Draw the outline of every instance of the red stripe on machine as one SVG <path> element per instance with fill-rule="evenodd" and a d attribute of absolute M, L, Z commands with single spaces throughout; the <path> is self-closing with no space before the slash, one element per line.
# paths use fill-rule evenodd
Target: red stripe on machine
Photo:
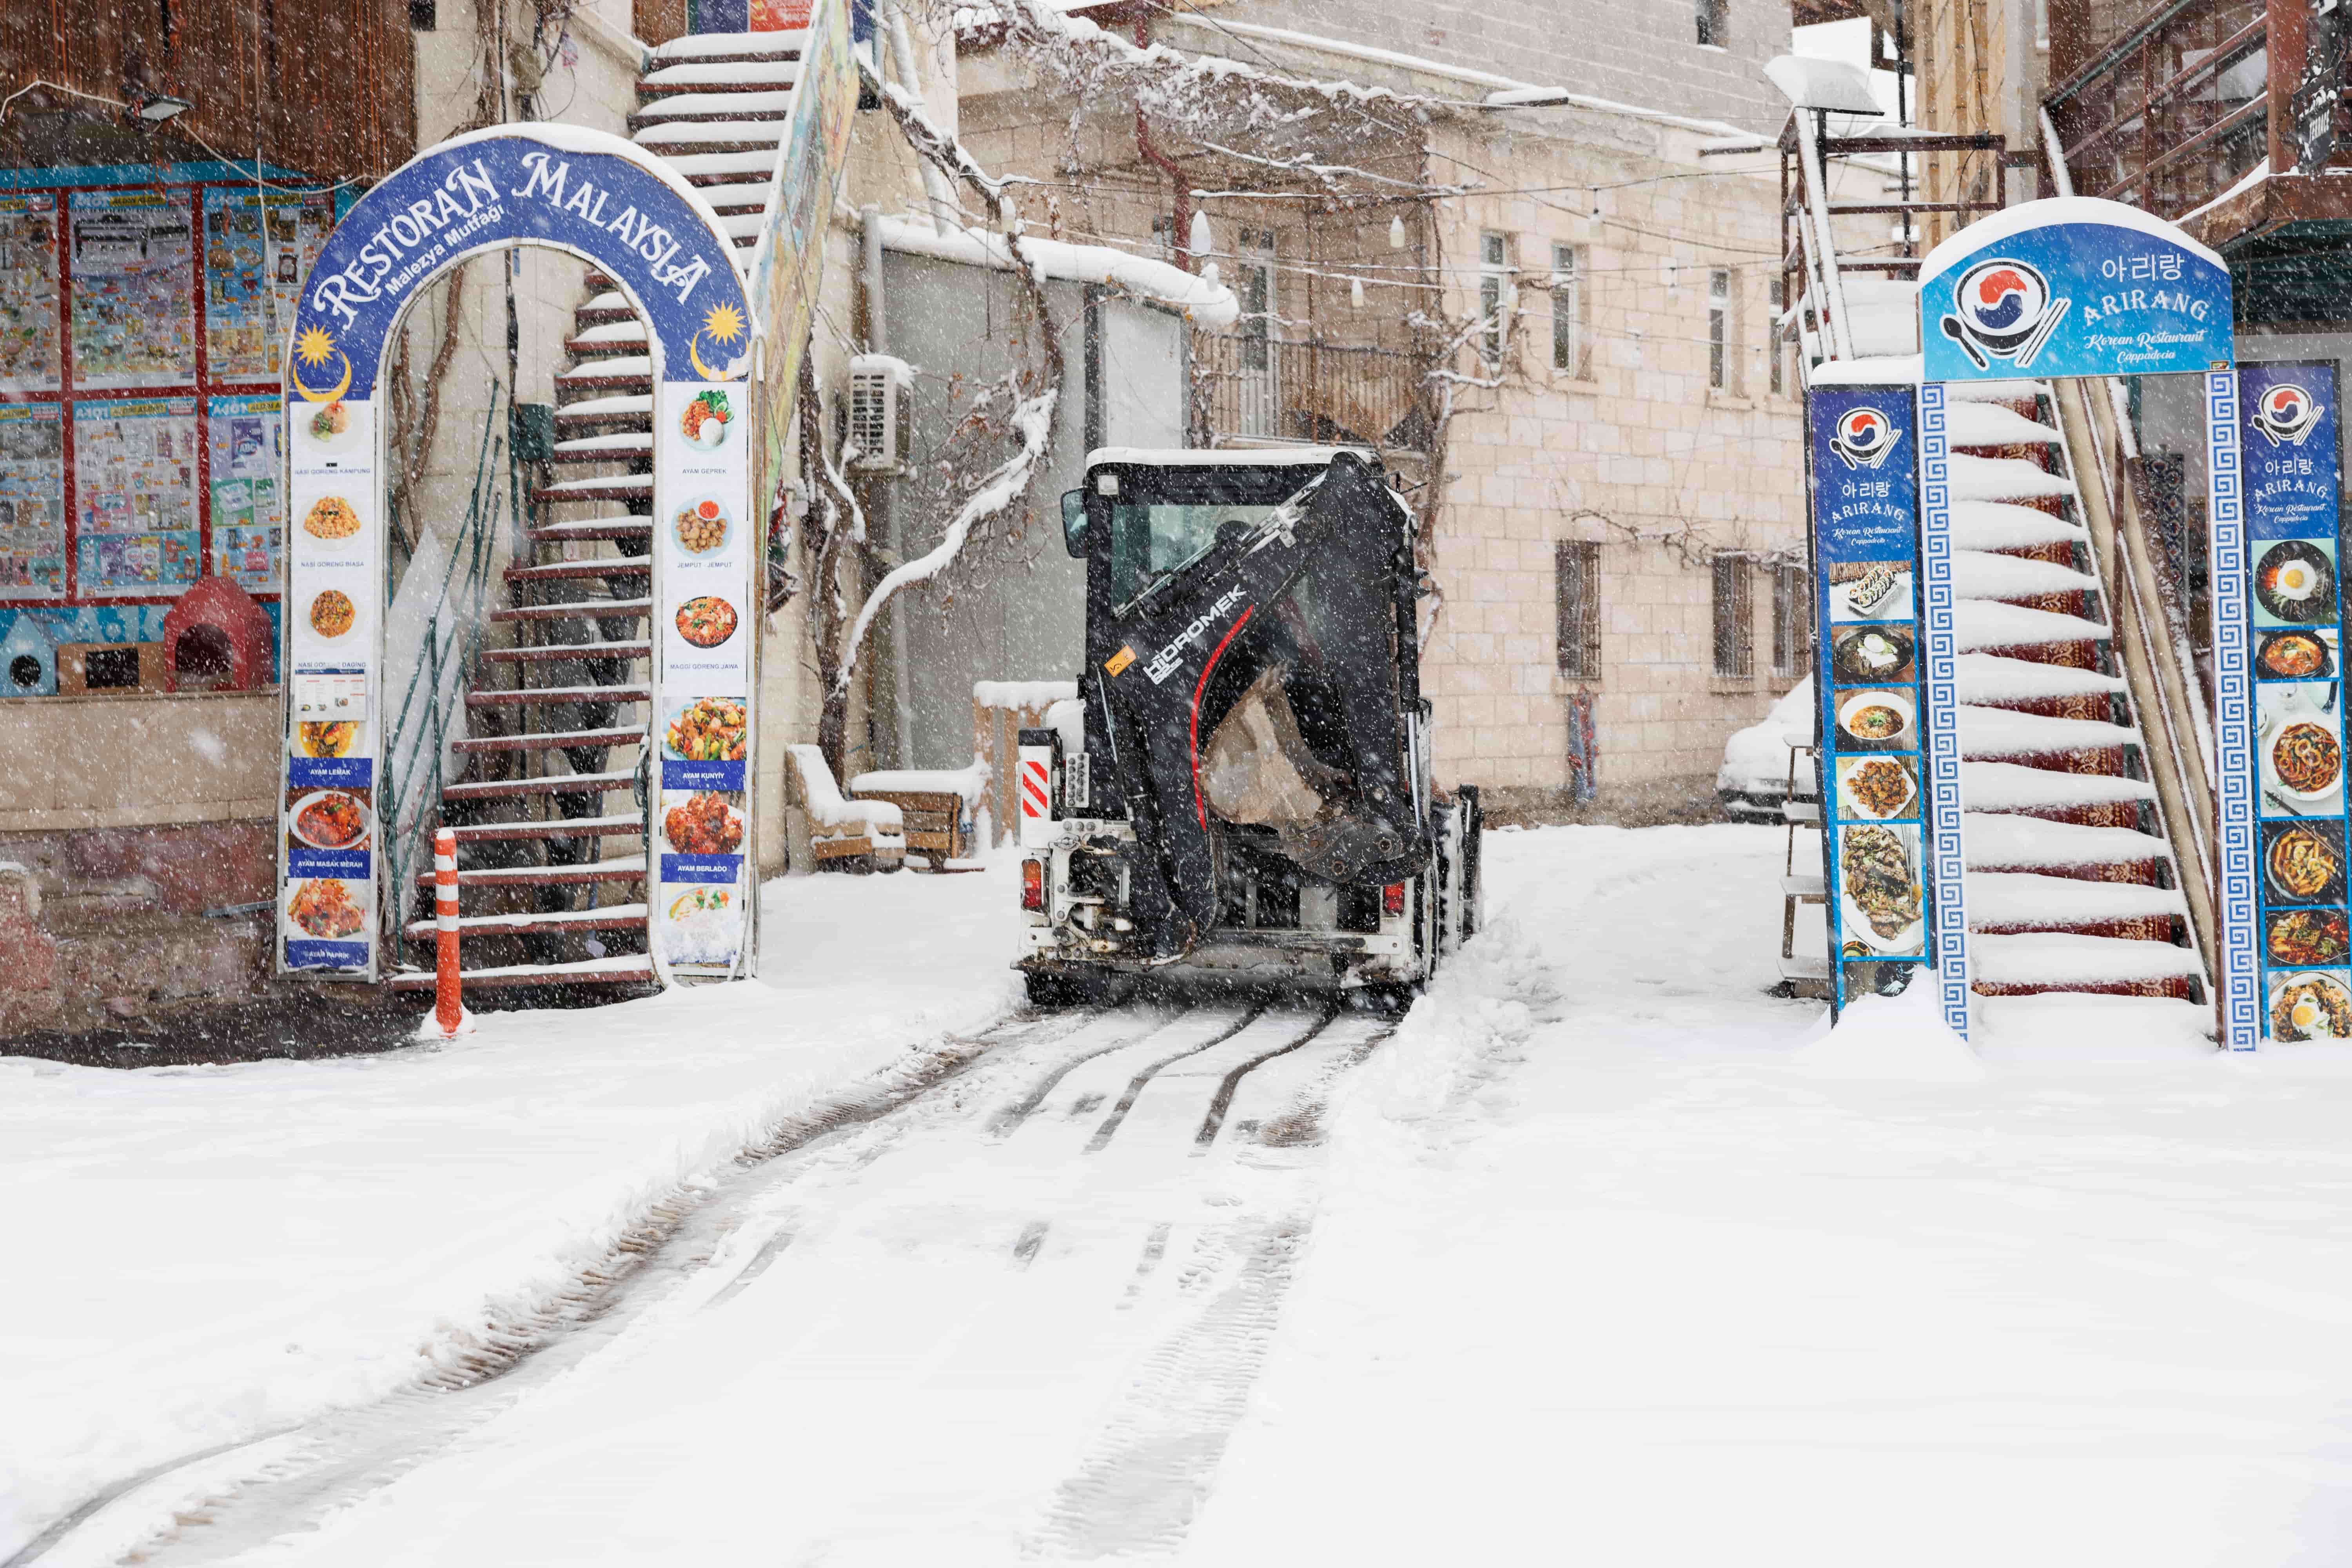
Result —
<path fill-rule="evenodd" d="M 1024 759 L 1023 765 L 1022 786 L 1024 815 L 1041 817 L 1049 814 L 1049 766 L 1044 762 Z"/>

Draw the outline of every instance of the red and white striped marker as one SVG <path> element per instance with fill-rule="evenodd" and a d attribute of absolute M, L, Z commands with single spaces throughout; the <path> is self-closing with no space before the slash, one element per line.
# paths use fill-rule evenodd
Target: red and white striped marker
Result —
<path fill-rule="evenodd" d="M 1040 847 L 1051 842 L 1051 746 L 1024 743 L 1019 747 L 1017 758 L 1018 786 L 1021 817 L 1019 841 L 1024 847 Z"/>
<path fill-rule="evenodd" d="M 436 829 L 435 836 L 435 865 L 436 953 L 436 1020 L 444 1037 L 457 1036 L 466 1019 L 461 999 L 459 902 L 455 830 L 445 826 Z"/>

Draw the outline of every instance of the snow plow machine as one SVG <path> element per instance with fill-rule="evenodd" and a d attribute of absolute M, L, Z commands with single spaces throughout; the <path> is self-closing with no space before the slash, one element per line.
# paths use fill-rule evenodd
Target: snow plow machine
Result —
<path fill-rule="evenodd" d="M 1123 976 L 1178 975 L 1344 993 L 1367 1005 L 1401 1005 L 1478 924 L 1480 803 L 1474 786 L 1441 795 L 1430 775 L 1428 702 L 1420 695 L 1417 601 L 1425 591 L 1412 555 L 1413 516 L 1374 462 L 1350 449 L 1312 448 L 1278 452 L 1105 449 L 1089 456 L 1081 489 L 1062 498 L 1066 543 L 1087 565 L 1086 662 L 1076 701 L 1056 704 L 1045 728 L 1022 730 L 1018 760 L 1024 969 L 1032 1004 L 1057 1007 L 1105 997 Z"/>

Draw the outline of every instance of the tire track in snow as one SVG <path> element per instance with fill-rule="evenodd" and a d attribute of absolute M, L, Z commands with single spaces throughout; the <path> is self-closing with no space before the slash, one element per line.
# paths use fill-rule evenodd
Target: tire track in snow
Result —
<path fill-rule="evenodd" d="M 1263 1004 L 1253 1005 L 1229 1026 L 1203 1041 L 1152 1062 L 1132 1079 L 1119 1100 L 1084 1150 L 1090 1154 L 1107 1147 L 1152 1078 L 1174 1063 L 1210 1049 L 1234 1037 L 1263 1016 L 1266 1009 Z"/>
<path fill-rule="evenodd" d="M 996 1052 L 1059 1043 L 1125 1013 L 1094 1008 L 1037 1019 L 1014 1017 L 969 1037 L 950 1037 L 911 1064 L 868 1077 L 865 1088 L 783 1120 L 734 1158 L 732 1172 L 714 1182 L 683 1183 L 649 1205 L 638 1220 L 563 1289 L 523 1308 L 497 1312 L 477 1331 L 452 1330 L 423 1351 L 432 1367 L 410 1385 L 367 1404 L 169 1460 L 116 1482 L 68 1510 L 0 1566 L 33 1568 L 82 1535 L 131 1530 L 134 1516 L 152 1519 L 133 1556 L 142 1561 L 221 1561 L 285 1532 L 307 1528 L 328 1507 L 390 1483 L 505 1408 L 493 1385 L 542 1354 L 560 1365 L 574 1365 L 621 1332 L 625 1298 L 656 1260 L 677 1274 L 706 1267 L 711 1257 L 668 1256 L 690 1222 L 761 1166 L 886 1117 L 945 1088 Z M 790 1242 L 791 1231 L 781 1227 L 745 1271 L 762 1271 Z M 227 1478 L 193 1500 L 173 1478 L 182 1472 Z M 241 1470 L 208 1463 L 249 1449 L 254 1464 Z M 233 1522 L 242 1528 L 216 1536 L 210 1527 Z"/>

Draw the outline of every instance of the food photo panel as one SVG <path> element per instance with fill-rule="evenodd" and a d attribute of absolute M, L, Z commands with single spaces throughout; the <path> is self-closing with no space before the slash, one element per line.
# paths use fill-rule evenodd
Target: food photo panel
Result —
<path fill-rule="evenodd" d="M 2340 631 L 2333 626 L 2273 629 L 2261 635 L 2253 659 L 2256 678 L 2261 680 L 2336 679 L 2340 674 Z"/>
<path fill-rule="evenodd" d="M 2265 682 L 2258 686 L 2255 741 L 2260 789 L 2259 813 L 2265 817 L 2333 817 L 2345 812 L 2344 753 L 2341 740 L 2341 684 L 2335 681 Z"/>
<path fill-rule="evenodd" d="M 2280 967 L 2322 967 L 2352 963 L 2352 919 L 2344 909 L 2310 908 L 2268 910 L 2263 921 L 2263 949 L 2268 964 Z"/>
<path fill-rule="evenodd" d="M 2337 545 L 2333 539 L 2297 539 L 2254 544 L 2252 622 L 2256 627 L 2329 626 L 2338 621 Z"/>
<path fill-rule="evenodd" d="M 1914 576 L 1911 562 L 1906 558 L 1868 562 L 1848 562 L 1832 564 L 1829 569 L 1828 596 L 1832 622 L 1893 621 L 1908 622 L 1916 618 L 1913 605 Z"/>
<path fill-rule="evenodd" d="M 2281 1043 L 2352 1040 L 2352 972 L 2335 970 L 2273 971 L 2266 978 L 2266 1021 L 2270 1039 Z"/>
<path fill-rule="evenodd" d="M 2290 906 L 2342 905 L 2345 900 L 2346 841 L 2342 820 L 2294 822 L 2265 822 L 2261 825 L 2261 878 L 2265 903 Z"/>
<path fill-rule="evenodd" d="M 1837 685 L 1870 682 L 1907 682 L 1916 679 L 1915 632 L 1907 626 L 1861 626 L 1833 633 L 1830 663 Z"/>
<path fill-rule="evenodd" d="M 1872 822 L 1918 817 L 1922 806 L 1916 758 L 1909 756 L 1865 756 L 1836 758 L 1835 772 L 1839 813 L 1842 817 Z"/>
<path fill-rule="evenodd" d="M 1924 953 L 1926 935 L 1920 828 L 1911 825 L 1854 824 L 1838 829 L 1838 884 L 1845 957 L 1908 956 Z"/>
<path fill-rule="evenodd" d="M 1866 688 L 1833 693 L 1834 745 L 1839 752 L 1876 751 L 1916 751 L 1920 746 L 1916 697 L 1911 689 Z"/>

